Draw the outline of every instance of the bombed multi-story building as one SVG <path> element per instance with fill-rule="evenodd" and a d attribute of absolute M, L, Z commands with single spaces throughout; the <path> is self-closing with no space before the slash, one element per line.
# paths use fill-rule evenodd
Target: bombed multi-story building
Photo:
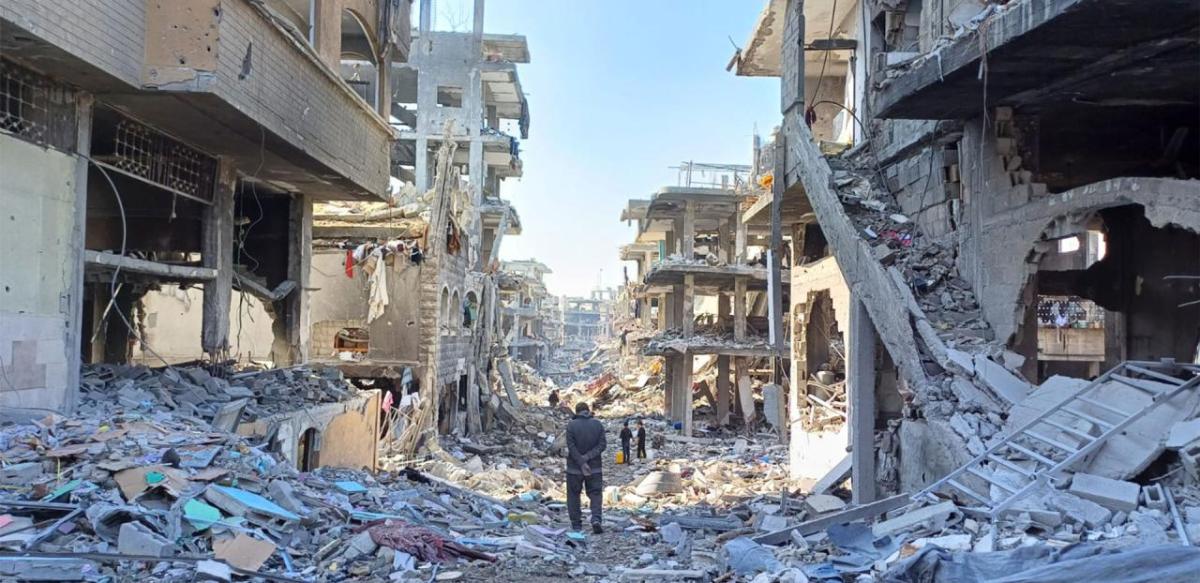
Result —
<path fill-rule="evenodd" d="M 784 432 L 776 406 L 782 404 L 779 384 L 785 343 L 783 301 L 786 297 L 786 271 L 780 271 L 780 255 L 770 252 L 773 234 L 769 224 L 746 220 L 752 197 L 748 166 L 722 165 L 690 165 L 682 186 L 663 187 L 648 199 L 630 199 L 621 219 L 636 224 L 635 241 L 621 249 L 621 259 L 635 263 L 636 276 L 624 291 L 626 307 L 622 333 L 627 345 L 644 356 L 661 357 L 665 374 L 664 413 L 689 437 L 693 431 L 694 373 L 715 371 L 714 387 L 703 386 L 702 392 L 713 409 L 715 426 L 726 426 L 735 412 L 747 427 L 755 420 L 757 408 L 752 375 L 764 380 L 765 419 Z M 698 183 L 700 167 L 723 178 L 720 182 Z"/>
<path fill-rule="evenodd" d="M 817 325 L 846 346 L 852 483 L 857 501 L 891 491 L 914 491 L 979 456 L 987 473 L 1023 455 L 1034 463 L 1027 475 L 1096 454 L 1075 468 L 1126 479 L 1145 468 L 1158 450 L 1151 444 L 1131 449 L 1116 442 L 1147 430 L 1144 417 L 1121 437 L 1111 438 L 1118 417 L 1136 414 L 1146 381 L 1167 382 L 1180 371 L 1169 362 L 1197 362 L 1200 336 L 1200 162 L 1200 34 L 1200 8 L 1193 2 L 1157 2 L 1022 0 L 989 3 L 976 0 L 846 2 L 775 0 L 768 3 L 750 39 L 731 64 L 739 74 L 780 77 L 783 123 L 774 140 L 782 223 L 798 225 L 812 246 L 792 260 L 835 266 L 844 282 L 831 282 L 833 310 L 813 308 L 813 294 L 796 294 L 797 272 L 793 271 L 793 379 L 810 379 L 824 363 L 812 359 L 810 328 Z M 1019 440 L 1038 432 L 1012 425 L 1032 403 L 1063 384 L 1078 388 L 1123 361 L 1162 362 L 1157 369 L 1102 375 L 1093 389 L 1106 397 L 1073 409 L 1099 438 L 1071 446 L 1050 437 L 1051 454 Z M 796 381 L 788 398 L 793 423 L 816 404 Z M 1187 406 L 1170 406 L 1159 415 L 1187 415 Z M 1127 387 L 1125 373 L 1141 378 Z"/>
<path fill-rule="evenodd" d="M 239 342 L 245 303 L 254 304 L 264 328 L 253 356 L 282 366 L 303 362 L 308 351 L 312 209 L 315 202 L 335 200 L 385 200 L 389 187 L 389 68 L 408 59 L 410 3 L 364 0 L 313 2 L 200 0 L 174 3 L 118 2 L 6 2 L 0 9 L 0 160 L 4 168 L 0 199 L 5 219 L 4 242 L 11 259 L 0 263 L 0 359 L 6 381 L 0 388 L 0 402 L 8 413 L 30 408 L 72 411 L 79 393 L 81 364 L 148 362 L 159 364 L 203 357 L 217 363 L 246 350 Z M 373 465 L 375 451 L 367 451 L 352 464 Z M 374 415 L 358 423 L 368 435 L 374 431 Z M 339 415 L 328 410 L 318 415 L 324 424 Z M 175 339 L 188 345 L 176 351 Z"/>
<path fill-rule="evenodd" d="M 506 261 L 502 263 L 500 294 L 499 331 L 511 357 L 539 368 L 543 365 L 548 355 L 555 329 L 556 299 L 548 293 L 544 279 L 545 275 L 552 273 L 550 268 L 536 259 Z"/>

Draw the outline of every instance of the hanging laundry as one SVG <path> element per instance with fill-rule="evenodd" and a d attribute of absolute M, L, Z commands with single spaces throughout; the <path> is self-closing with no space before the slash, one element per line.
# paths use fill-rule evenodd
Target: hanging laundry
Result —
<path fill-rule="evenodd" d="M 372 268 L 369 279 L 369 306 L 367 320 L 368 324 L 381 316 L 389 302 L 386 277 L 386 267 L 383 263 L 383 248 L 377 248 L 372 252 L 371 259 Z"/>
<path fill-rule="evenodd" d="M 344 266 L 345 274 L 347 277 L 352 279 L 354 276 L 354 272 L 353 270 L 355 263 L 352 250 L 347 250 L 345 260 Z"/>

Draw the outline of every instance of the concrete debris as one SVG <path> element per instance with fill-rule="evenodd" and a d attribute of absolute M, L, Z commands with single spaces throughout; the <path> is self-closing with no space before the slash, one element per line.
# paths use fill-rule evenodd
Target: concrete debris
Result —
<path fill-rule="evenodd" d="M 1113 511 L 1119 511 L 1130 512 L 1138 508 L 1141 489 L 1136 483 L 1111 479 L 1095 475 L 1083 473 L 1075 473 L 1068 491 L 1072 494 L 1092 501 Z"/>
<path fill-rule="evenodd" d="M 1200 441 L 1200 418 L 1196 418 L 1188 421 L 1181 421 L 1174 424 L 1169 431 L 1165 444 L 1165 448 L 1173 450 L 1179 450 L 1194 442 Z"/>

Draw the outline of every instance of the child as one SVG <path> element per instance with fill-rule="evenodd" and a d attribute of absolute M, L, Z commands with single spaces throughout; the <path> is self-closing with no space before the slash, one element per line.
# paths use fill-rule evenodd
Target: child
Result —
<path fill-rule="evenodd" d="M 646 453 L 645 445 L 646 439 L 646 432 L 643 421 L 639 419 L 637 423 L 637 455 L 639 459 L 646 459 Z"/>
<path fill-rule="evenodd" d="M 630 445 L 633 435 L 629 427 L 628 420 L 625 420 L 620 434 L 620 438 L 623 455 L 623 464 L 629 464 L 631 459 L 630 454 Z"/>

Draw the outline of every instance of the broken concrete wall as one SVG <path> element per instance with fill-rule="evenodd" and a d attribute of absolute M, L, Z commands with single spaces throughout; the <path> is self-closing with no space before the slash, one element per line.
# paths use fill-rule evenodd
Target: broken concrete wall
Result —
<path fill-rule="evenodd" d="M 380 392 L 370 391 L 360 394 L 344 402 L 316 405 L 299 410 L 259 419 L 252 423 L 241 423 L 236 432 L 242 435 L 266 435 L 274 424 L 278 426 L 276 437 L 281 452 L 287 461 L 298 467 L 298 458 L 302 436 L 308 429 L 315 429 L 319 434 L 319 444 L 318 465 L 359 469 L 364 468 L 374 469 L 377 462 L 377 447 L 379 435 Z"/>
<path fill-rule="evenodd" d="M 171 363 L 177 363 L 200 359 L 206 357 L 200 343 L 203 314 L 203 287 L 195 286 L 186 289 L 174 284 L 163 284 L 160 289 L 147 292 L 141 299 L 137 320 L 149 350 L 139 343 L 134 346 L 131 361 L 152 366 L 162 365 L 160 357 Z M 249 294 L 235 291 L 230 306 L 229 356 L 243 363 L 251 361 L 265 362 L 271 360 L 271 350 L 274 339 L 272 328 L 273 318 L 263 301 Z"/>
<path fill-rule="evenodd" d="M 368 290 L 365 277 L 360 275 L 361 270 L 356 268 L 354 279 L 345 275 L 345 250 L 313 249 L 310 273 L 310 285 L 316 289 L 309 294 L 309 304 L 311 328 L 309 357 L 318 360 L 336 358 L 335 337 L 339 330 L 353 327 L 366 328 Z"/>
<path fill-rule="evenodd" d="M 940 37 L 953 35 L 956 28 L 960 27 L 985 8 L 988 4 L 983 0 L 920 0 L 920 19 L 919 44 L 921 52 L 929 52 Z"/>
<path fill-rule="evenodd" d="M 0 185 L 0 216 L 4 219 L 0 232 L 0 247 L 6 251 L 0 263 L 0 372 L 0 408 L 21 407 L 63 408 L 68 400 L 69 358 L 73 358 L 68 333 L 72 302 L 81 301 L 71 292 L 76 267 L 72 263 L 72 235 L 75 231 L 76 197 L 75 181 L 76 157 L 59 151 L 41 147 L 0 133 L 0 156 L 5 168 Z"/>
<path fill-rule="evenodd" d="M 964 465 L 974 457 L 963 446 L 963 440 L 949 422 L 938 420 L 906 420 L 900 423 L 899 434 L 900 445 L 899 466 L 900 492 L 915 492 Z"/>
<path fill-rule="evenodd" d="M 980 119 L 966 123 L 962 144 L 962 166 L 964 173 L 963 210 L 960 217 L 958 269 L 978 293 L 984 316 L 995 331 L 997 340 L 1006 341 L 1014 335 L 1024 315 L 1021 297 L 1028 280 L 1031 259 L 1038 241 L 1065 235 L 1061 230 L 1051 231 L 1057 221 L 1073 220 L 1083 229 L 1089 216 L 1100 209 L 1131 204 L 1143 205 L 1151 224 L 1157 227 L 1174 225 L 1200 233 L 1200 203 L 1194 195 L 1200 182 L 1174 179 L 1130 177 L 1111 179 L 1052 194 L 1028 184 L 1013 185 L 994 132 L 984 128 Z"/>

